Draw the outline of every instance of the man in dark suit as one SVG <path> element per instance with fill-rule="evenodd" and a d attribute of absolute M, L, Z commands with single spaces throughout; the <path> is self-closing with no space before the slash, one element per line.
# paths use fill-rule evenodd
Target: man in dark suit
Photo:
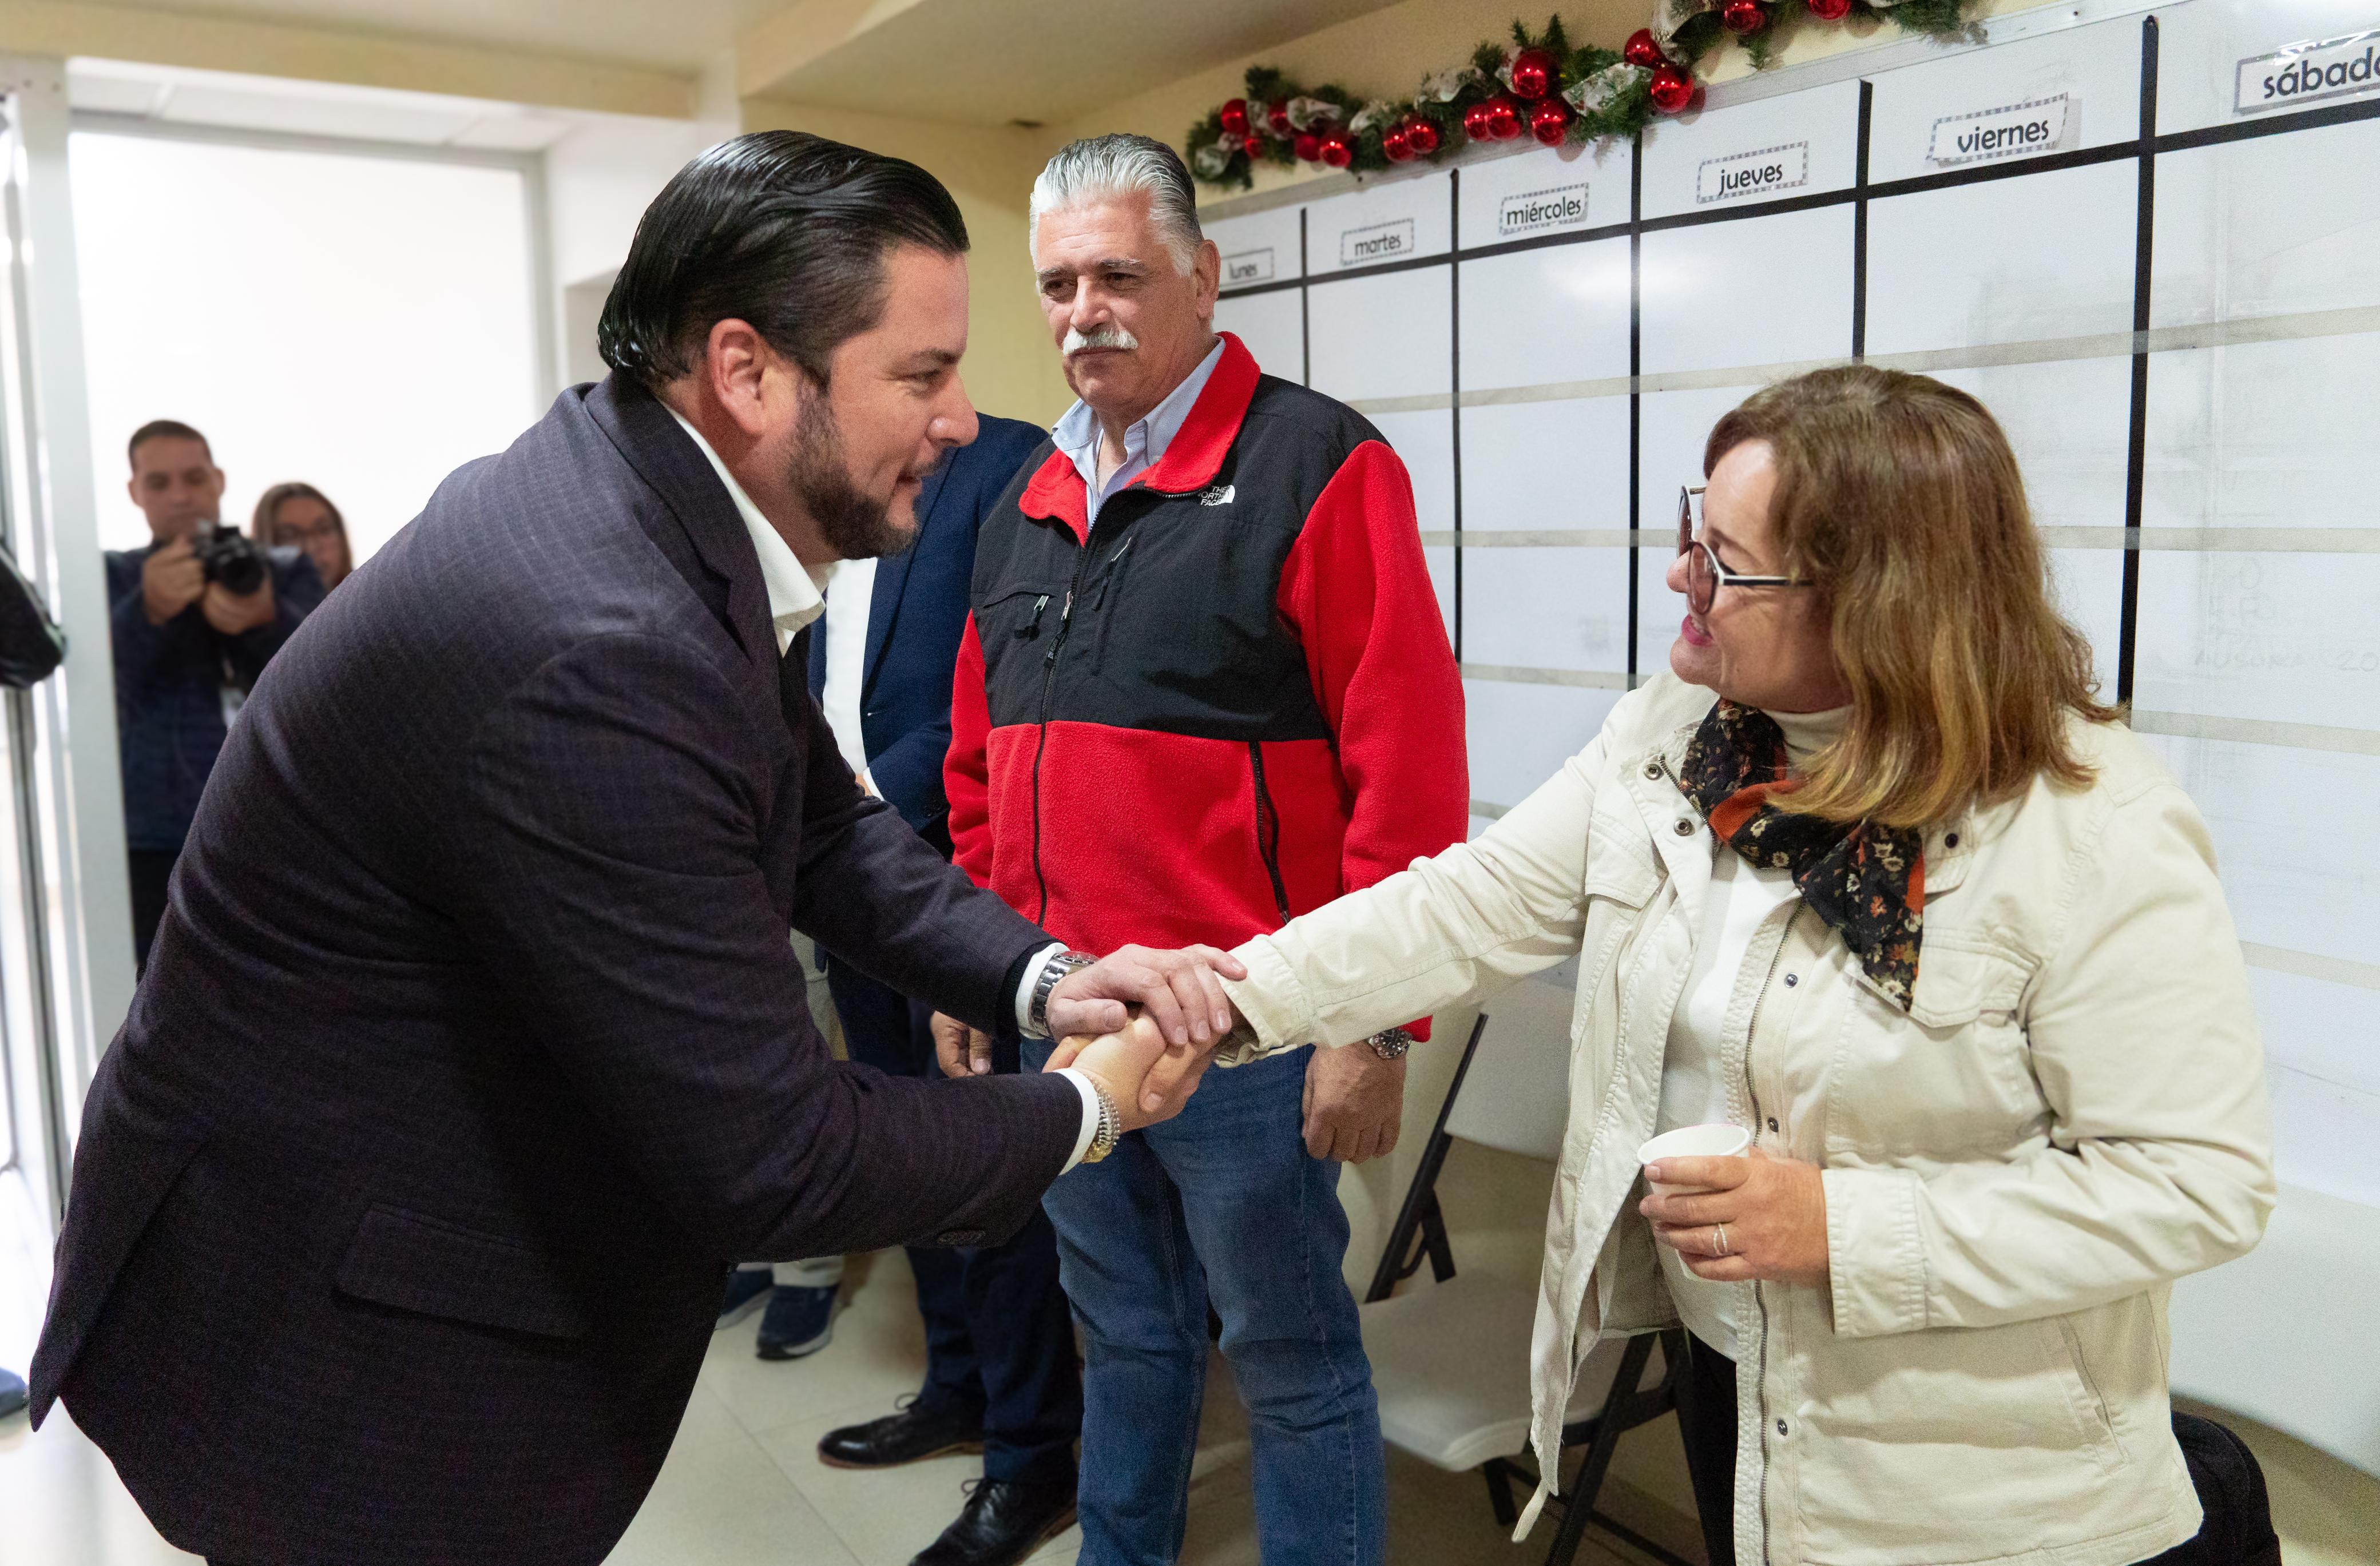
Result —
<path fill-rule="evenodd" d="M 1009 1566 L 1073 1520 L 1082 1401 L 1071 1320 L 1060 1282 L 1055 1230 L 1038 1213 L 1006 1244 L 964 1248 L 913 1246 L 908 1253 L 927 1335 L 925 1384 L 907 1406 L 877 1420 L 829 1432 L 819 1446 L 822 1461 L 844 1467 L 886 1467 L 981 1443 L 985 1473 L 954 1523 L 919 1557 L 917 1566 Z M 920 494 L 918 541 L 905 554 L 837 565 L 822 619 L 810 629 L 809 681 L 853 769 L 945 858 L 951 847 L 941 768 L 950 742 L 953 678 L 967 618 L 977 532 L 1011 479 L 1045 436 L 1036 425 L 982 417 L 976 443 L 952 454 Z M 906 1077 L 937 1075 L 929 1007 L 829 954 L 828 979 L 852 1058 Z M 774 1341 L 800 1341 L 823 1304 L 816 1288 L 779 1287 L 759 1331 L 763 1354 Z"/>
<path fill-rule="evenodd" d="M 967 1246 L 1014 1232 L 1051 1180 L 1146 1117 L 1177 1110 L 1229 1020 L 1208 957 L 1127 949 L 1077 967 L 1036 928 L 977 892 L 852 778 L 785 649 L 833 559 L 900 548 L 922 477 L 976 426 L 954 370 L 965 341 L 965 226 L 947 191 L 915 166 L 786 131 L 723 142 L 680 171 L 645 215 L 601 325 L 610 379 L 571 391 L 507 452 L 458 470 L 414 523 L 314 615 L 260 682 L 198 810 L 145 979 L 89 1092 L 48 1318 L 31 1373 L 36 1414 L 61 1397 L 169 1542 L 231 1563 L 594 1563 L 617 1541 L 661 1465 L 694 1381 L 732 1259 L 810 1256 L 917 1240 Z M 978 1026 L 1096 1033 L 1139 1002 L 1175 1034 L 1172 1049 L 1101 1041 L 1084 1074 L 920 1083 L 832 1062 L 810 1022 L 789 928 Z"/>
<path fill-rule="evenodd" d="M 226 734 L 229 719 L 265 667 L 326 591 L 310 561 L 296 549 L 261 551 L 262 573 L 253 584 L 218 578 L 196 548 L 218 537 L 225 479 L 200 431 L 177 420 L 159 419 L 141 426 L 128 440 L 128 493 L 149 521 L 153 541 L 140 550 L 107 552 L 106 566 L 136 960 L 144 968 L 165 904 L 170 876 Z"/>

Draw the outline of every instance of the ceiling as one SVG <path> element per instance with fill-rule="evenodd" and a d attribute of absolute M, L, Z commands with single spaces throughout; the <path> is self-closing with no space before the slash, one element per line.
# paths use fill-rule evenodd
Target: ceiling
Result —
<path fill-rule="evenodd" d="M 834 30 L 844 36 L 787 69 L 755 79 L 754 60 L 740 62 L 745 93 L 798 103 L 990 127 L 1018 119 L 1052 124 L 1224 62 L 1386 7 L 1395 0 L 913 0 L 905 6 L 878 0 L 864 25 Z M 808 9 L 833 6 L 836 0 L 810 0 Z"/>
<path fill-rule="evenodd" d="M 76 112 L 165 124 L 505 152 L 534 152 L 551 145 L 573 129 L 576 117 L 471 98 L 121 62 L 76 59 L 68 67 L 68 101 Z"/>
<path fill-rule="evenodd" d="M 701 70 L 756 23 L 787 8 L 788 0 L 118 0 L 138 8 L 241 22 L 273 23 L 424 42 L 457 43 L 640 67 L 690 76 Z"/>
<path fill-rule="evenodd" d="M 550 63 L 541 89 L 520 88 L 521 97 L 591 108 L 614 106 L 571 76 L 571 63 L 631 73 L 650 95 L 730 64 L 734 89 L 743 96 L 963 124 L 1055 123 L 1392 5 L 1395 0 L 38 0 L 53 33 L 75 37 L 77 17 L 89 19 L 92 47 L 65 46 L 58 53 L 228 70 L 312 74 L 331 46 L 346 79 L 392 87 L 447 87 L 397 50 L 358 56 L 355 41 L 488 51 L 466 91 L 480 91 Z M 164 118 L 222 119 L 231 109 L 206 102 L 207 88 L 187 83 L 154 105 L 128 87 L 104 106 Z M 198 54 L 142 19 L 163 14 L 200 23 L 284 30 L 280 35 L 234 35 Z M 388 105 L 396 140 L 428 137 L 429 121 L 407 132 L 405 105 Z"/>

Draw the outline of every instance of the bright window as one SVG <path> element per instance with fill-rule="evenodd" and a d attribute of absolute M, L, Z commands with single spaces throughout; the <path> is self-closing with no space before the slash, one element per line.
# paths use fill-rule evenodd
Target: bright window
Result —
<path fill-rule="evenodd" d="M 525 176 L 516 168 L 78 130 L 69 144 L 102 542 L 113 550 L 146 544 L 149 528 L 125 492 L 127 438 L 151 419 L 176 419 L 203 431 L 228 481 L 223 520 L 246 529 L 257 497 L 274 482 L 311 481 L 343 510 L 358 564 L 419 512 L 440 480 L 464 461 L 502 450 L 537 416 L 540 380 Z"/>

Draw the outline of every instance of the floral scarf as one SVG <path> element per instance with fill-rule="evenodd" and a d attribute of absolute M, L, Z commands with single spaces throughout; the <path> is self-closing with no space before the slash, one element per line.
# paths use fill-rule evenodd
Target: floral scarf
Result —
<path fill-rule="evenodd" d="M 1790 870 L 1803 899 L 1843 941 L 1874 982 L 1906 1011 L 1912 1003 L 1921 942 L 1924 897 L 1923 838 L 1914 830 L 1828 821 L 1783 810 L 1772 801 L 1798 786 L 1787 777 L 1788 750 L 1781 728 L 1765 713 L 1721 699 L 1700 724 L 1686 751 L 1682 771 L 1682 789 L 1703 812 L 1718 840 L 1736 849 L 1753 866 Z"/>

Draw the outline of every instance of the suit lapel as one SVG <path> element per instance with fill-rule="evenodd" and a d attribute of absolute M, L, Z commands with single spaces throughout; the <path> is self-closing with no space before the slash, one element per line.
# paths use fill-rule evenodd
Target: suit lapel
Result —
<path fill-rule="evenodd" d="M 632 467 L 664 500 L 704 567 L 727 585 L 726 623 L 746 655 L 756 663 L 777 662 L 775 635 L 758 555 L 741 516 L 708 459 L 666 407 L 641 386 L 614 374 L 587 393 L 586 407 L 594 422 Z"/>
<path fill-rule="evenodd" d="M 932 514 L 947 486 L 955 453 L 947 455 L 925 481 L 917 504 L 918 529 L 911 547 L 898 555 L 880 560 L 875 575 L 863 658 L 862 701 L 875 684 L 913 564 L 926 545 L 927 531 L 932 525 Z"/>

